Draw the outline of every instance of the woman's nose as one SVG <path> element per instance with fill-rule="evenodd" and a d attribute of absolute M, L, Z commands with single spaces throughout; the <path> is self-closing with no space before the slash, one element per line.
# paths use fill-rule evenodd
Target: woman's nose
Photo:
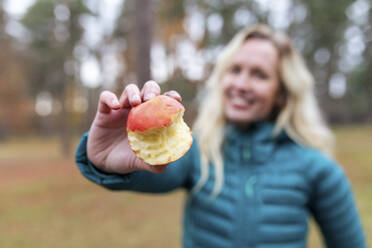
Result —
<path fill-rule="evenodd" d="M 248 74 L 248 73 L 243 72 L 237 77 L 236 78 L 234 82 L 234 86 L 238 89 L 243 90 L 248 90 L 251 86 L 250 78 Z"/>

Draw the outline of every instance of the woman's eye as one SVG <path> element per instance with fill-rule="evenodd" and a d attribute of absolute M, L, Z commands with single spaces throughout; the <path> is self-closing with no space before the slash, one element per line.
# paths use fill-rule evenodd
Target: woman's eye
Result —
<path fill-rule="evenodd" d="M 268 77 L 268 75 L 264 72 L 260 70 L 254 70 L 252 74 L 258 78 L 263 79 L 267 79 Z"/>
<path fill-rule="evenodd" d="M 232 72 L 230 73 L 237 74 L 241 72 L 241 67 L 238 65 L 233 65 L 230 70 Z"/>

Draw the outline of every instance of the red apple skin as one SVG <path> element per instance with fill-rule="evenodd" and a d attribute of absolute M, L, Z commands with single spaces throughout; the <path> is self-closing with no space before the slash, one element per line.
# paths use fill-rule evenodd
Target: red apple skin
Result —
<path fill-rule="evenodd" d="M 151 128 L 156 127 L 164 127 L 168 126 L 172 123 L 173 119 L 180 111 L 184 111 L 185 109 L 181 103 L 171 97 L 160 95 L 135 107 L 131 110 L 128 116 L 127 123 L 127 127 L 128 131 L 145 131 Z"/>

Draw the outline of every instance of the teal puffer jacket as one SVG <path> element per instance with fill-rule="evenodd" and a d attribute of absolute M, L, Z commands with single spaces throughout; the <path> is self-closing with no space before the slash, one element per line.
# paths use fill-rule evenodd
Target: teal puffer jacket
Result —
<path fill-rule="evenodd" d="M 214 187 L 214 172 L 211 168 L 208 181 L 201 190 L 194 194 L 190 193 L 186 202 L 184 217 L 183 247 L 189 248 L 204 247 L 220 248 L 235 247 L 275 248 L 306 248 L 309 216 L 313 216 L 319 225 L 327 247 L 338 248 L 359 248 L 366 247 L 365 239 L 349 184 L 341 167 L 318 151 L 296 144 L 283 132 L 276 137 L 272 137 L 273 124 L 267 122 L 253 124 L 249 129 L 243 132 L 230 126 L 226 127 L 226 136 L 224 144 L 224 183 L 221 193 L 212 201 L 209 197 Z M 76 162 L 83 175 L 92 181 L 112 190 L 129 190 L 154 193 L 167 192 L 181 187 L 190 192 L 200 178 L 200 159 L 196 139 L 187 154 L 179 160 L 171 164 L 165 172 L 159 175 L 144 171 L 139 171 L 124 175 L 102 173 L 87 159 L 86 146 L 88 133 L 82 137 L 76 155 Z"/>

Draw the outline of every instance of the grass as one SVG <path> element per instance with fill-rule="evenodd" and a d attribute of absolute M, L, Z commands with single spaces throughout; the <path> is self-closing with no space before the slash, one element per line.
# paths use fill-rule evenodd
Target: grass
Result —
<path fill-rule="evenodd" d="M 335 158 L 343 167 L 348 177 L 351 182 L 360 216 L 367 238 L 368 244 L 372 244 L 372 232 L 372 163 L 372 126 L 342 126 L 334 128 L 336 136 L 336 147 Z M 309 247 L 321 247 L 321 239 L 318 231 L 313 222 L 311 226 L 309 242 Z"/>
<path fill-rule="evenodd" d="M 179 191 L 163 195 L 150 195 L 127 192 L 109 192 L 89 182 L 82 177 L 71 159 L 64 159 L 59 156 L 59 147 L 56 140 L 43 140 L 36 138 L 24 140 L 12 140 L 0 145 L 0 186 L 2 198 L 0 206 L 0 248 L 17 248 L 32 247 L 45 248 L 53 247 L 57 248 L 132 247 L 180 247 L 182 220 L 182 208 L 184 197 L 183 192 Z M 338 143 L 336 158 L 343 166 L 352 183 L 361 217 L 366 233 L 372 233 L 372 138 L 372 126 L 335 127 Z M 319 235 L 314 223 L 312 223 L 309 240 L 309 247 L 322 247 Z M 370 244 L 372 238 L 367 236 Z"/>

